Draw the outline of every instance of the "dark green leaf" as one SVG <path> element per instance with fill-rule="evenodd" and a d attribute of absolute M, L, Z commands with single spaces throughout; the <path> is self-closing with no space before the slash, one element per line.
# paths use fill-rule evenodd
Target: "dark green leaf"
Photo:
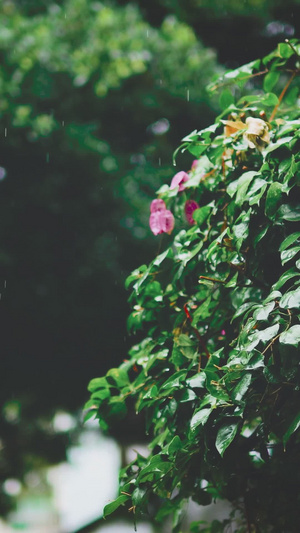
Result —
<path fill-rule="evenodd" d="M 281 200 L 282 194 L 283 186 L 280 182 L 275 182 L 270 185 L 270 186 L 267 193 L 265 207 L 265 214 L 270 218 L 272 218 L 275 214 L 277 210 L 278 205 Z"/>
<path fill-rule="evenodd" d="M 231 395 L 232 395 L 233 400 L 240 402 L 241 400 L 248 390 L 251 383 L 252 377 L 251 373 L 249 372 L 243 376 L 233 390 Z"/>
<path fill-rule="evenodd" d="M 205 425 L 213 409 L 211 408 L 202 408 L 204 409 L 199 409 L 195 411 L 192 417 L 190 424 L 190 428 L 193 433 L 199 425 Z"/>
<path fill-rule="evenodd" d="M 161 389 L 172 388 L 179 388 L 184 387 L 183 382 L 186 376 L 187 371 L 186 370 L 182 370 L 177 372 L 168 378 L 164 383 L 161 388 Z"/>
<path fill-rule="evenodd" d="M 216 448 L 222 457 L 224 453 L 230 444 L 231 444 L 235 437 L 238 429 L 238 422 L 233 422 L 226 424 L 222 425 L 220 429 L 218 431 L 216 439 Z"/>
<path fill-rule="evenodd" d="M 176 435 L 167 446 L 167 451 L 169 455 L 172 455 L 177 452 L 177 451 L 182 449 L 182 443 L 180 437 L 177 435 Z"/>
<path fill-rule="evenodd" d="M 286 432 L 285 433 L 283 437 L 283 441 L 285 447 L 287 443 L 292 434 L 300 427 L 300 412 L 294 419 L 293 421 Z"/>

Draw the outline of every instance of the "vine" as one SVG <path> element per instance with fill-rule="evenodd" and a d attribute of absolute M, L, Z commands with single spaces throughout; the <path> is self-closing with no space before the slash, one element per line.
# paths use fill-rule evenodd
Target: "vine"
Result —
<path fill-rule="evenodd" d="M 297 103 L 299 83 L 299 42 L 295 41 L 282 43 L 268 56 L 225 74 L 221 81 L 211 84 L 211 90 L 221 90 L 220 102 L 224 110 L 211 127 L 187 135 L 177 153 L 188 150 L 195 159 L 190 170 L 177 172 L 170 185 L 163 185 L 151 205 L 149 224 L 154 235 L 163 234 L 165 249 L 150 264 L 141 266 L 128 277 L 126 286 L 132 288 L 130 299 L 133 309 L 128 320 L 129 330 L 145 332 L 145 338 L 130 350 L 129 359 L 103 377 L 93 379 L 88 386 L 92 396 L 86 405 L 87 417 L 96 416 L 105 431 L 127 414 L 134 400 L 136 413 L 144 413 L 149 439 L 149 456 L 139 456 L 121 471 L 119 497 L 105 506 L 104 515 L 108 516 L 121 505 L 126 505 L 137 520 L 150 512 L 151 506 L 158 523 L 172 516 L 172 532 L 181 531 L 186 504 L 191 499 L 202 507 L 217 499 L 229 500 L 233 513 L 225 520 L 205 525 L 200 519 L 189 525 L 191 532 L 222 532 L 232 523 L 236 532 L 268 532 L 299 531 L 300 523 L 298 494 L 300 446 L 299 372 L 300 314 L 300 269 L 299 134 L 299 109 Z"/>

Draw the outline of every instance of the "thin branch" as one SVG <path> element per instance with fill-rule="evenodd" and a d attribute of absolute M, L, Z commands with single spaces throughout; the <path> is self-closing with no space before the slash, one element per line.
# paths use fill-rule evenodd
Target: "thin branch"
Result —
<path fill-rule="evenodd" d="M 279 97 L 278 102 L 275 106 L 269 120 L 271 122 L 274 118 L 277 112 L 282 100 L 283 99 L 285 95 L 287 90 L 292 82 L 297 73 L 297 71 L 293 71 L 292 75 L 283 89 Z"/>

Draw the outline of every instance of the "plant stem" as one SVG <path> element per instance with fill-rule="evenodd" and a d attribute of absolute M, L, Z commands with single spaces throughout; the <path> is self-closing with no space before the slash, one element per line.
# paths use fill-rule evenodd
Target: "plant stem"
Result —
<path fill-rule="evenodd" d="M 271 122 L 274 118 L 277 112 L 283 98 L 284 97 L 286 92 L 293 80 L 296 75 L 297 71 L 293 71 L 292 75 L 283 89 L 279 97 L 278 102 L 275 106 L 269 120 Z"/>

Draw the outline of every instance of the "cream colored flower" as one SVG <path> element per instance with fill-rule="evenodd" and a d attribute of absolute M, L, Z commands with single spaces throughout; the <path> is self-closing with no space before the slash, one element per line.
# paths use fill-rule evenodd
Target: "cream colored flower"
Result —
<path fill-rule="evenodd" d="M 269 127 L 267 123 L 263 120 L 258 118 L 248 117 L 246 120 L 247 129 L 243 136 L 249 147 L 252 149 L 256 148 L 261 151 L 270 141 L 269 131 Z"/>

